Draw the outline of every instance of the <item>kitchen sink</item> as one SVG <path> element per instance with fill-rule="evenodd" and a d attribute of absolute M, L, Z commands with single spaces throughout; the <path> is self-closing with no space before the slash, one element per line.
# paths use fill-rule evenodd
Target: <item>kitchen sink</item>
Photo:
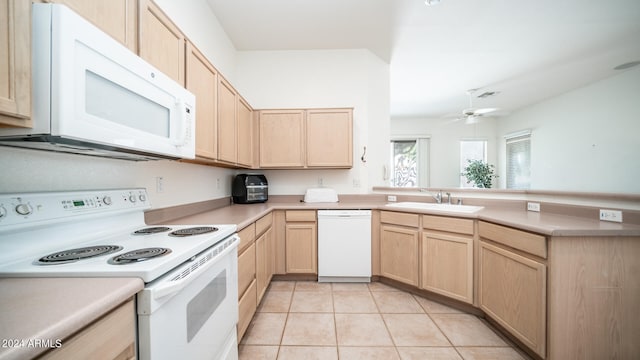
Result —
<path fill-rule="evenodd" d="M 386 204 L 387 207 L 407 209 L 429 210 L 449 212 L 462 213 L 473 213 L 483 209 L 483 206 L 462 205 L 446 204 L 430 203 L 414 202 L 401 202 L 397 203 Z"/>

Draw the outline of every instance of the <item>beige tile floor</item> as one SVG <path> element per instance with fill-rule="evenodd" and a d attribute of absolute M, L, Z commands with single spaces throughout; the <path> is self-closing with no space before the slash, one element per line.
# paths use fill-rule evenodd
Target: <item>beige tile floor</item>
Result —
<path fill-rule="evenodd" d="M 422 359 L 487 359 L 496 360 L 527 359 L 527 357 L 496 332 L 485 322 L 477 317 L 377 282 L 369 284 L 326 283 L 283 281 L 272 281 L 240 345 L 239 356 L 241 360 L 310 359 L 326 360 L 339 359 Z"/>

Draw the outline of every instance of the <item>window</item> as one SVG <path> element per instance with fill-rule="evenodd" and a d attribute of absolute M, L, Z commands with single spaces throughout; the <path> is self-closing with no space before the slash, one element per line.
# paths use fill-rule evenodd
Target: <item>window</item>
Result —
<path fill-rule="evenodd" d="M 428 187 L 428 175 L 427 171 L 428 167 L 428 138 L 404 138 L 391 141 L 391 186 L 398 187 Z"/>
<path fill-rule="evenodd" d="M 462 173 L 464 168 L 468 165 L 468 160 L 481 160 L 486 163 L 487 159 L 487 140 L 464 140 L 460 142 L 460 173 Z M 470 188 L 474 187 L 474 184 L 469 182 L 465 176 L 460 175 L 460 186 L 464 188 Z"/>
<path fill-rule="evenodd" d="M 530 188 L 530 174 L 531 157 L 530 132 L 527 132 L 505 136 L 506 140 L 506 187 L 510 189 L 526 189 Z"/>

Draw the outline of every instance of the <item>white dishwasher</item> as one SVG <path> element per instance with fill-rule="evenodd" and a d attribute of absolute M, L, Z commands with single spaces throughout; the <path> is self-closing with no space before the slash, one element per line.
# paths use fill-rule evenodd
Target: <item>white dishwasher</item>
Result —
<path fill-rule="evenodd" d="M 318 282 L 370 282 L 371 276 L 371 210 L 318 210 Z"/>

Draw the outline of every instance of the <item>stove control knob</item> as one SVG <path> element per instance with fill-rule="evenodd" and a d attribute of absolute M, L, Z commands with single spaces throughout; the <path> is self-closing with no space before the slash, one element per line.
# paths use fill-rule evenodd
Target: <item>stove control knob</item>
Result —
<path fill-rule="evenodd" d="M 0 219 L 2 219 L 6 217 L 7 213 L 6 208 L 5 210 L 4 206 L 0 205 Z"/>
<path fill-rule="evenodd" d="M 23 203 L 16 206 L 15 209 L 16 212 L 21 215 L 29 215 L 31 214 L 33 210 L 31 206 L 29 204 L 25 204 Z"/>
<path fill-rule="evenodd" d="M 135 203 L 137 200 L 135 195 L 131 195 L 130 194 L 129 199 L 131 203 Z"/>
<path fill-rule="evenodd" d="M 112 205 L 112 200 L 110 196 L 104 196 L 102 200 L 105 205 Z"/>
<path fill-rule="evenodd" d="M 146 196 L 144 194 L 140 194 L 139 196 L 139 200 L 142 202 L 145 202 L 146 200 Z"/>

